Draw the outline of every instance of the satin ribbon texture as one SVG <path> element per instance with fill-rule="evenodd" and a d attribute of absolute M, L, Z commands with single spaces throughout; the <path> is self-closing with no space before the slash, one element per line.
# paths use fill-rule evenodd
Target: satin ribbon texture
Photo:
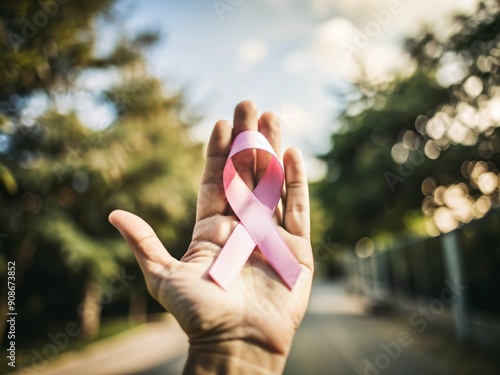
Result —
<path fill-rule="evenodd" d="M 283 168 L 271 145 L 261 133 L 254 131 L 244 131 L 234 139 L 223 173 L 223 183 L 227 199 L 239 222 L 209 271 L 211 278 L 223 289 L 228 290 L 235 278 L 242 269 L 248 258 L 257 246 L 264 255 L 269 263 L 289 289 L 293 289 L 301 270 L 301 266 L 280 234 L 272 219 L 273 214 L 279 201 L 284 182 L 284 173 Z M 262 178 L 252 192 L 236 171 L 232 158 L 238 153 L 248 149 L 255 149 L 268 152 L 271 156 L 270 161 Z"/>

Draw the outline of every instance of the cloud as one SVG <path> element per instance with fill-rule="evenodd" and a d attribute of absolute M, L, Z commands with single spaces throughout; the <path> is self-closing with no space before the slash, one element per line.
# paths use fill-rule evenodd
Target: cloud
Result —
<path fill-rule="evenodd" d="M 441 17 L 457 11 L 469 14 L 475 11 L 479 0 L 461 0 L 436 2 L 435 0 L 354 0 L 347 1 L 328 0 L 309 0 L 310 11 L 317 16 L 334 15 L 339 15 L 347 17 L 355 22 L 365 22 L 371 17 L 372 13 L 388 7 L 389 3 L 398 4 L 403 7 L 413 9 L 407 18 L 412 18 L 412 22 L 406 23 L 407 27 L 411 27 L 415 24 L 424 19 L 431 20 L 439 20 Z"/>
<path fill-rule="evenodd" d="M 396 46 L 387 44 L 381 44 L 366 49 L 362 56 L 363 68 L 367 77 L 374 82 L 383 82 L 394 77 L 395 74 L 404 75 L 408 75 L 412 73 L 416 67 L 415 63 L 411 59 L 409 55 L 401 49 Z"/>
<path fill-rule="evenodd" d="M 326 173 L 326 164 L 313 155 L 327 151 L 330 145 L 330 132 L 325 129 L 321 120 L 321 116 L 315 113 L 308 113 L 304 107 L 292 102 L 288 102 L 281 105 L 273 111 L 278 117 L 282 126 L 283 144 L 284 148 L 299 146 L 304 152 L 304 160 L 309 181 L 317 181 L 324 177 Z"/>
<path fill-rule="evenodd" d="M 344 15 L 346 14 L 355 16 L 377 7 L 378 6 L 387 2 L 386 0 L 353 0 L 347 1 L 325 0 L 310 0 L 310 8 L 313 14 L 320 16 L 322 15 L 335 13 Z"/>
<path fill-rule="evenodd" d="M 403 38 L 416 34 L 424 24 L 433 25 L 441 37 L 446 38 L 448 34 L 454 30 L 451 15 L 460 12 L 467 14 L 473 12 L 476 8 L 477 0 L 460 0 L 453 2 L 436 2 L 429 0 L 421 0 L 417 2 L 413 0 L 357 0 L 341 2 L 326 0 L 311 0 L 310 4 L 312 12 L 326 14 L 334 12 L 335 16 L 319 24 L 315 27 L 307 45 L 289 52 L 282 61 L 282 69 L 289 74 L 296 74 L 318 69 L 331 77 L 354 81 L 358 80 L 362 73 L 366 78 L 377 82 L 390 79 L 396 74 L 410 74 L 414 68 L 408 55 L 402 50 L 401 43 Z"/>
<path fill-rule="evenodd" d="M 269 53 L 269 49 L 266 43 L 260 40 L 254 39 L 250 39 L 243 42 L 238 50 L 236 61 L 239 67 L 247 68 L 256 65 L 265 60 Z"/>
<path fill-rule="evenodd" d="M 400 72 L 410 66 L 408 57 L 396 43 L 378 42 L 372 37 L 367 36 L 363 31 L 355 26 L 349 19 L 341 17 L 335 17 L 316 27 L 310 42 L 305 48 L 293 51 L 284 58 L 282 66 L 287 73 L 300 73 L 305 71 L 319 69 L 325 74 L 333 78 L 339 78 L 351 81 L 359 80 L 361 73 L 373 81 L 383 81 L 389 79 L 395 71 Z"/>
<path fill-rule="evenodd" d="M 337 60 L 341 55 L 340 43 L 349 40 L 350 36 L 354 35 L 355 27 L 347 18 L 335 17 L 316 27 L 313 32 L 311 40 L 307 46 L 293 51 L 286 56 L 283 61 L 283 67 L 286 72 L 291 73 L 299 73 L 308 70 L 320 68 L 328 73 L 335 72 L 345 77 L 348 73 L 349 67 Z"/>

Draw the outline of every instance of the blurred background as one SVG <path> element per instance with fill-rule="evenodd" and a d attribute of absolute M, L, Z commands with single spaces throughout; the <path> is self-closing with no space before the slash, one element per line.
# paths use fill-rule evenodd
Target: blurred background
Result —
<path fill-rule="evenodd" d="M 317 272 L 309 309 L 295 340 L 285 374 L 500 374 L 500 281 L 500 201 L 500 2 L 496 0 L 443 2 L 402 0 L 215 1 L 21 0 L 0 3 L 0 273 L 2 277 L 0 296 L 2 350 L 8 348 L 6 315 L 8 306 L 7 263 L 16 261 L 16 369 L 18 374 L 179 374 L 185 359 L 186 342 L 175 323 L 149 295 L 129 248 L 106 219 L 116 207 L 137 213 L 151 224 L 172 253 L 179 258 L 190 241 L 205 145 L 215 120 L 232 117 L 233 107 L 242 100 L 252 99 L 262 112 L 272 110 L 280 117 L 285 145 L 300 147 L 305 155 L 311 187 L 313 243 Z M 0 372 L 14 371 L 3 355 Z"/>

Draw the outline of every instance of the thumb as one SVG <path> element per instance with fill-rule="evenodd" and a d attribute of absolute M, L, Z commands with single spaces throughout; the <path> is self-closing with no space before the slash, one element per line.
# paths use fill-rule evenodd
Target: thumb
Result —
<path fill-rule="evenodd" d="M 120 210 L 115 210 L 109 216 L 109 222 L 117 228 L 128 243 L 134 254 L 147 280 L 148 276 L 159 275 L 165 272 L 165 270 L 169 271 L 176 261 L 167 251 L 149 224 L 139 217 L 131 213 Z"/>

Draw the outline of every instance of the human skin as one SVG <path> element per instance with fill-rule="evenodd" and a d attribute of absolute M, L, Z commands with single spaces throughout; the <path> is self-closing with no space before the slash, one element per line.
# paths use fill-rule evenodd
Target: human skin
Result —
<path fill-rule="evenodd" d="M 273 218 L 278 230 L 301 265 L 302 269 L 297 283 L 291 291 L 287 288 L 257 248 L 226 292 L 208 277 L 208 271 L 239 221 L 228 205 L 222 182 L 222 172 L 229 152 L 232 139 L 242 132 L 248 130 L 259 131 L 267 138 L 277 155 L 281 155 L 281 129 L 277 116 L 267 112 L 258 117 L 257 108 L 252 102 L 244 101 L 235 108 L 233 126 L 223 119 L 215 124 L 207 149 L 206 162 L 198 197 L 196 220 L 191 244 L 180 261 L 170 255 L 149 225 L 136 215 L 119 210 L 110 213 L 109 221 L 119 230 L 130 246 L 142 270 L 150 292 L 177 320 L 188 336 L 190 345 L 188 359 L 184 370 L 184 374 L 278 374 L 282 373 L 296 331 L 304 315 L 310 294 L 313 272 L 313 259 L 310 241 L 310 209 L 307 179 L 301 154 L 298 149 L 288 149 L 283 156 L 285 183 L 281 204 L 277 209 Z M 247 150 L 236 155 L 233 159 L 237 170 L 251 190 L 263 174 L 269 160 L 269 153 Z"/>

